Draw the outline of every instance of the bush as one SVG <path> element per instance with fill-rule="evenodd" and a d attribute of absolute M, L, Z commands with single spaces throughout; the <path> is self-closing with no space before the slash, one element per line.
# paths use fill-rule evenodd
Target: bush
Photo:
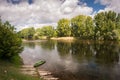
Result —
<path fill-rule="evenodd" d="M 21 39 L 20 39 L 15 31 L 14 25 L 13 27 L 7 20 L 4 24 L 0 19 L 0 58 L 3 59 L 11 59 L 15 56 L 19 56 L 18 53 L 20 53 L 22 50 L 21 42 L 22 43 Z"/>

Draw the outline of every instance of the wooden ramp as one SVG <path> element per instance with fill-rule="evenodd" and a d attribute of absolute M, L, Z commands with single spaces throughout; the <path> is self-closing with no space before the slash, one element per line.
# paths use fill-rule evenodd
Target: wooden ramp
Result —
<path fill-rule="evenodd" d="M 23 65 L 20 70 L 21 70 L 22 73 L 27 74 L 33 76 L 39 77 L 45 80 L 59 80 L 59 79 L 54 77 L 51 72 L 43 70 L 38 69 L 33 67 L 33 65 Z"/>

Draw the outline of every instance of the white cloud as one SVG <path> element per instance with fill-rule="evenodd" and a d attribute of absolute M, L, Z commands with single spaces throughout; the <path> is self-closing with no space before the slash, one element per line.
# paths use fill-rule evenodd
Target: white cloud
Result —
<path fill-rule="evenodd" d="M 42 24 L 37 23 L 33 24 L 26 24 L 18 25 L 17 27 L 17 31 L 24 29 L 22 28 L 35 27 L 35 29 L 45 26 L 51 26 L 56 27 L 57 25 L 57 23 L 46 23 L 44 24 L 40 23 Z"/>
<path fill-rule="evenodd" d="M 112 10 L 118 13 L 120 13 L 120 0 L 95 0 L 95 3 L 100 3 L 101 5 L 105 5 L 106 6 L 104 10 L 100 10 L 99 13 L 101 11 L 105 11 Z"/>
<path fill-rule="evenodd" d="M 19 4 L 12 5 L 14 4 L 11 3 L 7 3 L 6 0 L 0 0 L 0 14 L 1 18 L 5 21 L 6 20 L 10 21 L 11 24 L 15 25 L 17 29 L 21 29 L 25 27 L 23 26 L 30 25 L 35 25 L 36 27 L 36 23 L 38 26 L 38 24 L 42 26 L 41 24 L 47 24 L 52 25 L 58 21 L 59 19 L 64 18 L 71 18 L 75 16 L 80 14 L 91 15 L 93 12 L 93 8 L 91 7 L 86 6 L 88 5 L 84 5 L 87 3 L 83 3 L 79 5 L 78 4 L 79 1 L 77 0 L 34 0 L 34 3 L 30 5 L 27 2 L 27 0 L 21 0 L 23 1 Z M 20 26 L 22 27 L 19 27 Z"/>

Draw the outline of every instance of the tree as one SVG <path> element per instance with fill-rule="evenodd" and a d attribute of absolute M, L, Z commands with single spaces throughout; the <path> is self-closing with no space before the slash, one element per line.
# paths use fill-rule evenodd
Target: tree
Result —
<path fill-rule="evenodd" d="M 20 39 L 15 31 L 15 29 L 7 20 L 4 24 L 0 19 L 0 58 L 7 59 L 11 59 L 15 57 L 15 56 L 19 56 L 18 53 L 19 53 L 23 50 L 22 49 L 21 43 L 22 43 L 21 39 Z"/>
<path fill-rule="evenodd" d="M 75 37 L 78 37 L 82 39 L 92 39 L 93 37 L 94 31 L 94 27 L 92 18 L 89 16 L 81 15 L 79 15 L 71 19 L 72 35 Z"/>
<path fill-rule="evenodd" d="M 51 26 L 44 26 L 44 28 L 43 26 L 44 36 L 48 36 L 46 37 L 50 38 L 54 36 L 54 32 L 55 32 L 53 27 Z"/>
<path fill-rule="evenodd" d="M 118 36 L 116 34 L 116 28 L 117 30 L 116 21 L 116 17 L 117 17 L 116 13 L 112 11 L 107 11 L 109 12 L 103 12 L 99 13 L 94 17 L 95 25 L 96 25 L 95 30 L 95 38 L 101 40 L 117 40 Z"/>
<path fill-rule="evenodd" d="M 85 24 L 86 16 L 82 15 L 78 15 L 80 16 L 77 16 L 71 19 L 71 23 L 72 31 L 74 37 L 78 37 L 82 38 L 83 36 L 84 31 L 85 33 Z"/>
<path fill-rule="evenodd" d="M 84 38 L 87 39 L 94 39 L 94 31 L 95 27 L 93 21 L 93 19 L 89 16 L 88 15 L 85 21 L 85 32 L 83 34 Z"/>
<path fill-rule="evenodd" d="M 64 37 L 72 35 L 71 34 L 70 21 L 67 19 L 62 19 L 58 21 L 57 32 L 57 33 L 59 37 Z"/>
<path fill-rule="evenodd" d="M 116 25 L 119 30 L 120 28 L 120 13 L 118 13 L 116 20 Z"/>
<path fill-rule="evenodd" d="M 35 33 L 35 29 L 32 27 L 28 28 L 26 28 L 18 32 L 21 38 L 28 39 L 33 39 L 33 37 Z"/>
<path fill-rule="evenodd" d="M 40 36 L 47 36 L 45 37 L 50 38 L 56 36 L 56 33 L 53 27 L 51 26 L 44 26 L 44 27 L 36 29 L 36 34 L 38 34 Z"/>

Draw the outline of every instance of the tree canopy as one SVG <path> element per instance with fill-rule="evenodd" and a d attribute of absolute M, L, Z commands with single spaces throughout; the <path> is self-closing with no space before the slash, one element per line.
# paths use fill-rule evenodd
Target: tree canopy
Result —
<path fill-rule="evenodd" d="M 56 36 L 57 36 L 56 31 L 52 26 L 44 26 L 44 27 L 36 29 L 36 35 L 41 36 L 47 36 L 45 37 L 50 38 Z"/>
<path fill-rule="evenodd" d="M 71 34 L 70 21 L 67 19 L 62 19 L 58 21 L 57 32 L 59 37 L 64 37 L 72 35 Z"/>
<path fill-rule="evenodd" d="M 19 32 L 17 33 L 19 34 L 21 38 L 29 39 L 33 39 L 33 37 L 35 33 L 35 29 L 32 27 L 28 28 L 26 28 L 22 30 Z"/>
<path fill-rule="evenodd" d="M 71 19 L 71 21 L 72 33 L 74 37 L 78 37 L 82 39 L 92 39 L 93 37 L 94 31 L 94 27 L 92 18 L 89 16 L 81 15 L 79 15 Z"/>
<path fill-rule="evenodd" d="M 95 38 L 99 40 L 117 40 L 118 39 L 117 32 L 119 26 L 118 25 L 119 20 L 116 19 L 119 19 L 117 14 L 116 13 L 112 11 L 107 11 L 109 12 L 102 12 L 97 14 L 94 18 L 95 26 L 96 24 L 95 31 L 96 29 L 95 34 Z"/>

